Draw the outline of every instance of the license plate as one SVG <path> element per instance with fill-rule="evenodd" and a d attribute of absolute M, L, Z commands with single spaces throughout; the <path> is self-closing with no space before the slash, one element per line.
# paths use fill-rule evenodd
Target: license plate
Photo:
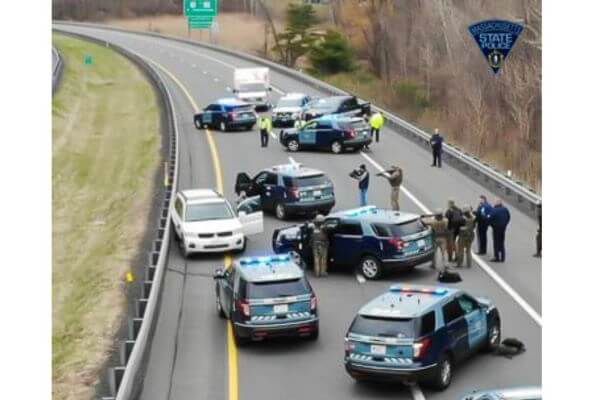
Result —
<path fill-rule="evenodd" d="M 424 239 L 422 239 L 417 241 L 417 246 L 420 247 L 425 247 L 426 245 L 426 243 Z"/>
<path fill-rule="evenodd" d="M 314 191 L 313 192 L 313 196 L 320 196 L 322 195 L 322 191 L 320 190 L 316 190 Z"/>
<path fill-rule="evenodd" d="M 371 353 L 374 354 L 381 355 L 385 355 L 386 353 L 386 346 L 384 345 L 371 345 Z"/>
<path fill-rule="evenodd" d="M 275 313 L 287 313 L 288 311 L 288 305 L 286 304 L 281 304 L 279 305 L 274 305 L 274 309 L 273 307 Z"/>

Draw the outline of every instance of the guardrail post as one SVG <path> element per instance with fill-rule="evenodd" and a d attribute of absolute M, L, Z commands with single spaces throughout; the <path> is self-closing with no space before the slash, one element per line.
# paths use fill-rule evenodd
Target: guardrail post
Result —
<path fill-rule="evenodd" d="M 135 341 L 140 330 L 143 319 L 141 318 L 130 318 L 128 321 L 128 331 L 129 340 L 133 340 Z"/>
<path fill-rule="evenodd" d="M 136 309 L 137 316 L 139 319 L 143 318 L 148 301 L 147 297 L 142 299 L 138 299 L 136 300 L 137 310 Z"/>
<path fill-rule="evenodd" d="M 154 280 L 154 276 L 156 271 L 156 267 L 154 266 L 150 266 L 150 265 L 145 268 L 146 275 L 145 278 L 145 280 L 149 281 L 153 281 Z"/>
<path fill-rule="evenodd" d="M 153 282 L 147 280 L 143 282 L 142 289 L 142 294 L 143 298 L 148 298 L 152 287 Z"/>
<path fill-rule="evenodd" d="M 120 366 L 118 367 L 113 367 L 109 368 L 108 373 L 108 382 L 110 390 L 111 396 L 116 396 L 123 377 L 125 371 L 125 367 Z"/>
<path fill-rule="evenodd" d="M 120 343 L 120 361 L 122 365 L 126 366 L 135 343 L 135 340 L 125 340 Z"/>

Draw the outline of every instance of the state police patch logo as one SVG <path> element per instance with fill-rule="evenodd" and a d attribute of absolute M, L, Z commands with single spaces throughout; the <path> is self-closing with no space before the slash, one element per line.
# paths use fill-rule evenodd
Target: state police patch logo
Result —
<path fill-rule="evenodd" d="M 503 20 L 487 20 L 469 26 L 469 31 L 478 45 L 487 60 L 492 71 L 496 74 L 500 71 L 512 48 L 523 30 L 523 26 L 519 24 Z"/>

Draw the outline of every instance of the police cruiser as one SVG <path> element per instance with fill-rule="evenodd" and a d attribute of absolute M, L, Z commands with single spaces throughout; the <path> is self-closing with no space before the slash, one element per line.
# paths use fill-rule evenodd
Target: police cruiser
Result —
<path fill-rule="evenodd" d="M 234 339 L 239 344 L 244 344 L 250 341 L 282 336 L 293 336 L 316 340 L 319 332 L 319 321 L 317 307 L 317 298 L 303 271 L 288 255 L 272 255 L 268 256 L 243 258 L 235 261 L 231 269 L 218 269 L 214 276 L 216 283 L 216 305 L 219 316 L 232 320 Z"/>
<path fill-rule="evenodd" d="M 273 211 L 278 219 L 284 219 L 293 214 L 306 214 L 310 215 L 320 213 L 324 215 L 328 214 L 335 204 L 334 186 L 330 179 L 321 171 L 305 167 L 301 164 L 294 162 L 289 164 L 279 165 L 262 170 L 252 178 L 246 173 L 239 173 L 236 178 L 235 193 L 243 197 L 260 196 L 260 204 L 262 211 Z"/>
<path fill-rule="evenodd" d="M 252 212 L 244 211 L 234 211 L 229 202 L 223 196 L 212 189 L 191 189 L 177 192 L 171 211 L 172 222 L 171 226 L 172 234 L 179 245 L 182 255 L 186 258 L 193 253 L 208 253 L 232 251 L 237 251 L 241 252 L 245 250 L 247 240 L 246 236 L 257 234 L 263 232 L 263 213 L 259 210 Z"/>
<path fill-rule="evenodd" d="M 500 314 L 490 300 L 473 297 L 461 290 L 443 287 L 398 284 L 390 287 L 389 291 L 379 296 L 361 308 L 349 328 L 345 338 L 345 354 L 344 361 L 347 372 L 356 380 L 400 381 L 406 383 L 422 382 L 438 390 L 443 390 L 450 385 L 456 364 L 479 350 L 494 350 L 500 344 Z"/>
<path fill-rule="evenodd" d="M 415 214 L 382 209 L 372 206 L 358 208 L 329 214 L 323 225 L 329 236 L 330 245 L 328 255 L 329 265 L 350 268 L 357 267 L 367 279 L 379 279 L 386 270 L 397 269 L 404 270 L 411 269 L 417 265 L 432 261 L 434 254 L 433 234 L 431 229 L 422 223 L 419 215 Z M 272 241 L 274 251 L 279 254 L 290 253 L 297 259 L 309 264 L 313 262 L 310 244 L 311 228 L 301 225 L 274 230 Z"/>

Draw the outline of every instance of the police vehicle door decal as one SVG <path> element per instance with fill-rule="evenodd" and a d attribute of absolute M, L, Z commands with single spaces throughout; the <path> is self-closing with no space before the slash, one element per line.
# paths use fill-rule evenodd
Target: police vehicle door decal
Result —
<path fill-rule="evenodd" d="M 467 323 L 468 333 L 468 340 L 469 348 L 472 349 L 476 347 L 486 339 L 487 333 L 487 319 L 484 312 L 475 302 L 475 301 L 463 295 L 464 296 L 459 297 L 458 302 L 465 312 L 465 319 Z"/>

